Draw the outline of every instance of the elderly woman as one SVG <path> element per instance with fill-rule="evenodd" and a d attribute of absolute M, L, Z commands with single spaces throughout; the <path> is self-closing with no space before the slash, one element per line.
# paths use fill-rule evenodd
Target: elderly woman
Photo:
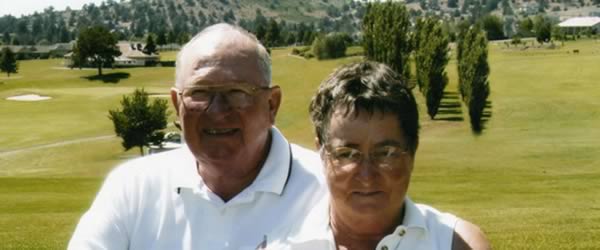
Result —
<path fill-rule="evenodd" d="M 361 62 L 339 68 L 321 84 L 310 105 L 310 114 L 316 130 L 316 144 L 320 151 L 331 195 L 329 202 L 329 222 L 331 241 L 336 243 L 331 248 L 348 249 L 489 249 L 489 244 L 484 235 L 478 227 L 449 213 L 444 213 L 426 205 L 417 204 L 406 197 L 418 144 L 418 114 L 415 100 L 410 90 L 396 73 L 385 65 L 372 62 Z"/>

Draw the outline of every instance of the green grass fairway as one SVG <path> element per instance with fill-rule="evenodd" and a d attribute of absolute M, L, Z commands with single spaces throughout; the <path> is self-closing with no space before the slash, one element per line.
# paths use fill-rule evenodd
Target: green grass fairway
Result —
<path fill-rule="evenodd" d="M 432 121 L 427 116 L 421 93 L 415 90 L 421 113 L 421 136 L 410 192 L 412 199 L 455 214 L 481 226 L 492 242 L 494 249 L 600 249 L 600 87 L 600 41 L 582 40 L 568 43 L 560 49 L 506 49 L 503 44 L 490 44 L 491 92 L 484 132 L 478 136 L 471 134 L 466 110 L 456 93 L 456 62 L 451 60 L 448 67 L 450 81 L 438 119 Z M 60 60 L 20 61 L 19 73 L 8 78 L 0 74 L 0 249 L 64 249 L 80 216 L 89 206 L 106 174 L 121 162 L 137 157 L 137 150 L 124 152 L 107 116 L 109 109 L 118 108 L 121 96 L 141 87 L 160 98 L 167 94 L 174 78 L 174 67 L 105 69 L 106 78 L 95 79 L 96 70 L 63 69 Z M 337 60 L 315 61 L 289 55 L 290 49 L 273 49 L 273 80 L 284 90 L 283 103 L 277 118 L 277 125 L 291 141 L 312 148 L 314 137 L 306 108 L 316 87 L 336 66 L 362 59 L 355 56 Z M 6 97 L 31 93 L 49 96 L 54 99 L 38 102 L 7 102 Z M 163 56 L 174 59 L 176 52 L 164 52 Z"/>

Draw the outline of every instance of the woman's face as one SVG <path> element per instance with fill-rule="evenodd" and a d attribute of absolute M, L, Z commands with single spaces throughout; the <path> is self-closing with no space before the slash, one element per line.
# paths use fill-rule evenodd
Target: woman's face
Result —
<path fill-rule="evenodd" d="M 358 110 L 358 116 L 352 114 L 344 115 L 345 111 L 337 109 L 333 114 L 329 125 L 326 145 L 321 145 L 322 149 L 321 153 L 331 194 L 331 208 L 333 213 L 362 221 L 388 221 L 399 216 L 408 187 L 413 166 L 413 155 L 406 150 L 407 145 L 396 114 L 384 112 L 377 112 L 370 114 L 364 110 Z"/>

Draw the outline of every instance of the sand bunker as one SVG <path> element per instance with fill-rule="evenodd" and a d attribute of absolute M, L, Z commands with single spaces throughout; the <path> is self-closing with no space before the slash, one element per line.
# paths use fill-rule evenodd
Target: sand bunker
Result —
<path fill-rule="evenodd" d="M 7 100 L 18 101 L 37 101 L 48 100 L 52 98 L 48 96 L 42 96 L 35 94 L 28 94 L 24 95 L 14 96 L 6 98 Z"/>

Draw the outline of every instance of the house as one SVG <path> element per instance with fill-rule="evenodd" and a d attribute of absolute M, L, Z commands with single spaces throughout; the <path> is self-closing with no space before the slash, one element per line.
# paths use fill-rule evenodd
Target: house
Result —
<path fill-rule="evenodd" d="M 114 58 L 113 67 L 140 67 L 154 65 L 160 61 L 160 56 L 157 54 L 147 54 L 143 52 L 144 45 L 140 43 L 135 43 L 127 41 L 120 41 L 116 44 L 122 55 Z M 64 66 L 71 67 L 73 64 L 72 56 L 73 54 L 72 52 L 64 55 Z"/>
<path fill-rule="evenodd" d="M 7 47 L 16 54 L 18 60 L 37 59 L 44 59 L 51 58 L 62 57 L 67 54 L 71 51 L 74 43 L 60 43 L 53 45 L 14 45 L 0 46 L 0 48 Z"/>
<path fill-rule="evenodd" d="M 583 31 L 591 31 L 595 33 L 600 33 L 600 17 L 573 17 L 575 18 L 570 18 L 558 24 L 561 29 L 565 30 L 565 33 L 571 35 L 578 34 Z"/>
<path fill-rule="evenodd" d="M 126 41 L 119 41 L 117 45 L 121 53 L 121 55 L 115 58 L 114 66 L 118 67 L 146 66 L 155 64 L 160 61 L 160 56 L 157 54 L 147 54 L 143 52 L 144 45 L 138 43 L 134 43 Z"/>

